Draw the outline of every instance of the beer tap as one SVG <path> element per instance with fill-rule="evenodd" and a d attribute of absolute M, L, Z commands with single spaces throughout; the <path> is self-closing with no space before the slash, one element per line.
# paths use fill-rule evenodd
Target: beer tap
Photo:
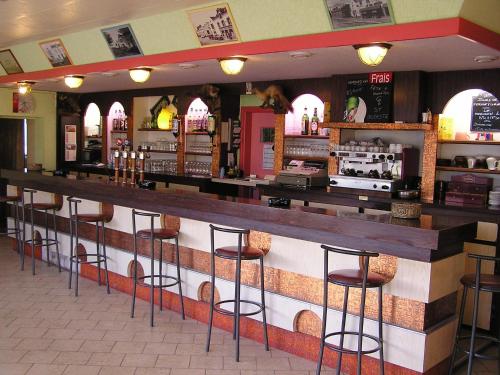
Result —
<path fill-rule="evenodd" d="M 144 178 L 145 160 L 145 156 L 144 152 L 140 151 L 139 152 L 139 179 L 140 183 L 142 183 L 144 182 Z"/>
<path fill-rule="evenodd" d="M 127 183 L 127 179 L 128 161 L 128 155 L 127 151 L 122 151 L 122 160 L 123 176 L 123 180 L 122 182 L 125 186 Z"/>
<path fill-rule="evenodd" d="M 115 150 L 114 153 L 114 171 L 115 169 L 114 179 L 115 183 L 119 183 L 119 178 L 120 160 L 120 152 L 117 150 Z"/>
<path fill-rule="evenodd" d="M 130 156 L 130 162 L 131 168 L 130 166 L 131 174 L 131 185 L 134 186 L 135 186 L 136 174 L 135 176 L 136 166 L 136 153 L 135 151 L 131 151 Z"/>

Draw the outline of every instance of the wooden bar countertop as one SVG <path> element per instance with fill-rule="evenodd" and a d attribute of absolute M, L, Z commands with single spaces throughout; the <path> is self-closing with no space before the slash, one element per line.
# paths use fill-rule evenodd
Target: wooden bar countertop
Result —
<path fill-rule="evenodd" d="M 151 191 L 100 180 L 68 179 L 61 177 L 44 176 L 38 173 L 28 173 L 2 169 L 0 173 L 2 183 L 101 202 L 105 202 L 126 207 L 168 214 L 216 224 L 267 232 L 276 235 L 320 243 L 373 251 L 409 259 L 428 262 L 444 258 L 462 252 L 463 242 L 474 239 L 477 228 L 477 220 L 443 215 L 422 215 L 420 219 L 410 220 L 392 218 L 390 214 L 372 215 L 310 207 L 294 206 L 288 209 L 268 207 L 265 202 L 257 200 L 183 191 Z"/>

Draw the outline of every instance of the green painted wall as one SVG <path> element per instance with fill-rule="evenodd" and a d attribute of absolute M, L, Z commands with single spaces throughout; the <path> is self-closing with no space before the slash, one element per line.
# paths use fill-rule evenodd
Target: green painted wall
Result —
<path fill-rule="evenodd" d="M 312 34 L 332 31 L 330 21 L 324 0 L 227 0 L 236 23 L 242 41 L 252 41 L 298 35 Z M 500 32 L 500 0 L 391 0 L 395 23 L 398 24 L 456 17 L 460 16 L 489 29 Z M 200 47 L 185 9 L 127 21 L 132 27 L 145 55 L 196 48 Z M 74 64 L 77 65 L 112 60 L 113 58 L 98 27 L 78 32 L 55 37 L 61 38 Z M 25 72 L 50 69 L 50 65 L 40 48 L 37 41 L 6 47 L 12 49 Z M 0 66 L 0 75 L 6 74 Z M 207 5 L 220 3 L 207 1 Z"/>
<path fill-rule="evenodd" d="M 30 119 L 28 127 L 28 131 L 34 140 L 34 149 L 33 162 L 42 164 L 45 169 L 52 170 L 56 168 L 56 93 L 50 92 L 32 92 L 35 105 L 35 109 L 33 113 L 25 114 L 12 112 L 12 89 L 0 88 L 0 117 L 15 118 L 26 118 Z"/>

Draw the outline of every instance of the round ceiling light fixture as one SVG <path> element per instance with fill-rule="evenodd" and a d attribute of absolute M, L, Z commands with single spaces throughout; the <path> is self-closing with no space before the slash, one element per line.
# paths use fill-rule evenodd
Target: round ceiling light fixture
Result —
<path fill-rule="evenodd" d="M 147 81 L 150 78 L 151 72 L 154 69 L 147 67 L 137 67 L 135 68 L 129 69 L 129 73 L 132 80 L 137 83 L 143 83 Z"/>
<path fill-rule="evenodd" d="M 474 61 L 477 63 L 486 63 L 496 61 L 498 58 L 498 56 L 486 55 L 482 55 L 474 57 Z"/>
<path fill-rule="evenodd" d="M 353 46 L 357 51 L 358 56 L 362 63 L 366 65 L 374 67 L 378 65 L 382 62 L 388 51 L 393 45 L 386 43 L 372 43 L 370 44 L 361 44 Z"/>
<path fill-rule="evenodd" d="M 225 58 L 221 58 L 218 60 L 221 67 L 221 68 L 225 74 L 230 75 L 236 75 L 240 73 L 247 59 L 248 58 L 242 57 L 229 57 Z"/>
<path fill-rule="evenodd" d="M 21 95 L 26 95 L 32 92 L 32 85 L 36 82 L 30 81 L 19 81 L 18 83 L 17 81 L 18 93 Z"/>
<path fill-rule="evenodd" d="M 68 75 L 64 77 L 64 81 L 66 85 L 70 88 L 74 89 L 78 88 L 82 85 L 84 78 L 84 76 L 80 75 Z"/>

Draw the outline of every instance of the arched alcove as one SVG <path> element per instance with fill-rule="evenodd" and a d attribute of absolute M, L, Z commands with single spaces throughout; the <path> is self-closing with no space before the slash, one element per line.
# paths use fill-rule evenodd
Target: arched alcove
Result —
<path fill-rule="evenodd" d="M 94 103 L 90 103 L 87 108 L 84 117 L 84 121 L 85 135 L 89 137 L 96 136 L 101 136 L 101 115 L 99 107 Z"/>
<path fill-rule="evenodd" d="M 190 132 L 202 129 L 206 129 L 206 125 L 208 118 L 209 112 L 208 107 L 200 98 L 196 98 L 190 104 L 186 113 L 185 120 L 185 128 L 187 132 Z"/>
<path fill-rule="evenodd" d="M 122 129 L 118 129 L 116 124 L 119 123 L 115 121 L 119 121 L 121 116 L 126 117 L 125 111 L 123 105 L 119 102 L 114 102 L 111 106 L 108 113 L 107 118 L 107 149 L 108 151 L 107 156 L 109 160 L 112 154 L 112 148 L 119 147 L 124 141 L 127 137 L 127 131 Z"/>
<path fill-rule="evenodd" d="M 324 104 L 322 100 L 318 97 L 312 94 L 303 94 L 294 99 L 292 103 L 293 112 L 288 112 L 285 116 L 285 134 L 301 134 L 301 121 L 304 114 L 304 109 L 307 108 L 307 113 L 310 119 L 312 117 L 314 112 L 314 108 L 317 108 L 317 113 L 320 122 L 323 122 L 324 116 Z"/>

